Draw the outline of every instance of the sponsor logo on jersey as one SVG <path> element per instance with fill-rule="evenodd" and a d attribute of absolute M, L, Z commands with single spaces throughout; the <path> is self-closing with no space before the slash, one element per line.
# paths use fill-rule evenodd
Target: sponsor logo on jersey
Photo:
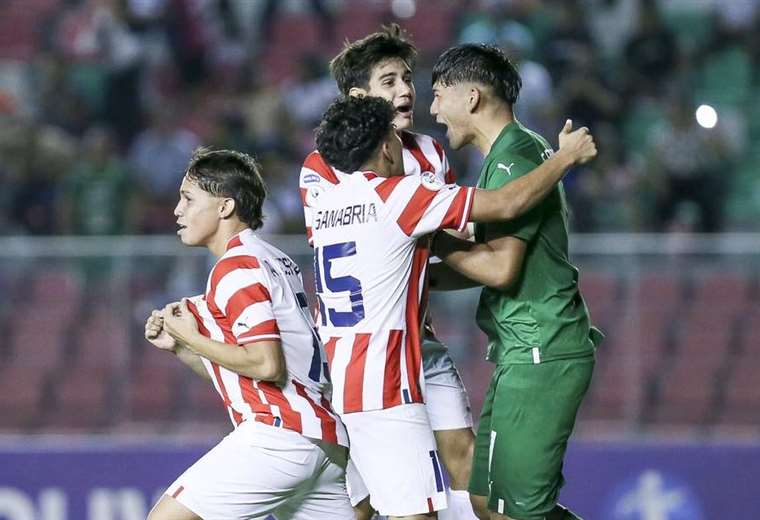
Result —
<path fill-rule="evenodd" d="M 516 163 L 512 162 L 509 166 L 504 165 L 506 164 L 501 163 L 497 163 L 497 168 L 500 169 L 506 170 L 508 175 L 512 175 L 511 169 L 514 165 Z"/>
<path fill-rule="evenodd" d="M 321 179 L 320 179 L 319 175 L 311 173 L 309 174 L 304 175 L 303 180 L 304 184 L 308 184 L 319 183 Z"/>
<path fill-rule="evenodd" d="M 312 186 L 308 188 L 306 195 L 306 204 L 309 206 L 316 206 L 319 200 L 320 196 L 324 193 L 324 189 L 320 186 Z"/>
<path fill-rule="evenodd" d="M 434 173 L 430 172 L 423 172 L 421 175 L 421 181 L 423 186 L 428 189 L 432 191 L 438 191 L 445 185 Z"/>

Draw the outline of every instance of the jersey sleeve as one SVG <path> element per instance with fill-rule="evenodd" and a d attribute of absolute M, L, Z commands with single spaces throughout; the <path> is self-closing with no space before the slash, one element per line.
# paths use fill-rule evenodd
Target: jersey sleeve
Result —
<path fill-rule="evenodd" d="M 478 235 L 484 240 L 505 236 L 514 236 L 525 241 L 531 240 L 537 232 L 541 224 L 545 207 L 544 203 L 540 203 L 520 217 L 508 221 L 486 224 Z M 529 173 L 539 165 L 532 161 L 517 155 L 504 155 L 492 161 L 488 168 L 487 179 L 484 188 L 489 189 L 498 189 L 510 182 Z"/>
<path fill-rule="evenodd" d="M 410 175 L 385 179 L 376 186 L 376 190 L 383 200 L 390 215 L 396 222 L 403 233 L 410 237 L 417 238 L 440 229 L 456 229 L 461 231 L 466 227 L 471 210 L 474 188 L 462 187 L 455 184 L 445 184 L 433 174 L 428 172 L 421 175 Z"/>
<path fill-rule="evenodd" d="M 313 212 L 312 204 L 324 190 L 338 183 L 338 178 L 334 170 L 324 161 L 319 153 L 315 151 L 309 154 L 304 161 L 299 176 L 299 189 L 304 211 L 305 229 L 309 245 L 313 246 L 312 230 Z"/>
<path fill-rule="evenodd" d="M 274 313 L 269 281 L 257 258 L 252 256 L 235 256 L 221 259 L 212 271 L 211 286 L 207 299 L 225 318 L 238 344 L 244 344 L 268 340 L 279 340 L 280 333 Z"/>

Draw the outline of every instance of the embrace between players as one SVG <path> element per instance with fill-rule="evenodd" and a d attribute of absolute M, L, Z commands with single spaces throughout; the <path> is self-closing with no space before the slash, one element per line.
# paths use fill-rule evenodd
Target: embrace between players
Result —
<path fill-rule="evenodd" d="M 434 66 L 432 116 L 447 127 L 448 144 L 455 150 L 472 143 L 486 156 L 477 189 L 456 185 L 442 146 L 428 136 L 411 132 L 415 94 L 411 77 L 417 51 L 394 24 L 348 45 L 330 64 L 342 96 L 327 109 L 316 133 L 317 150 L 306 158 L 299 178 L 308 239 L 313 248 L 317 312 L 311 315 L 298 266 L 287 255 L 259 237 L 265 188 L 256 162 L 246 154 L 225 150 L 197 150 L 185 173 L 175 214 L 183 244 L 207 247 L 218 259 L 208 278 L 205 294 L 170 304 L 148 317 L 144 336 L 157 347 L 171 352 L 216 387 L 236 428 L 173 483 L 148 516 L 154 520 L 264 518 L 270 514 L 279 519 L 370 519 L 375 511 L 390 518 L 505 518 L 519 520 L 578 518 L 556 502 L 563 484 L 562 461 L 578 408 L 590 381 L 599 334 L 590 324 L 586 306 L 578 290 L 578 272 L 567 260 L 567 208 L 560 180 L 569 167 L 592 160 L 597 151 L 587 128 L 575 130 L 566 121 L 555 154 L 543 138 L 520 125 L 512 111 L 522 83 L 516 70 L 499 49 L 485 45 L 463 44 L 447 50 Z M 489 338 L 488 359 L 496 365 L 475 436 L 467 394 L 447 349 L 435 336 L 427 310 L 428 288 L 444 290 L 484 286 L 476 320 Z M 477 223 L 470 238 L 468 222 Z"/>

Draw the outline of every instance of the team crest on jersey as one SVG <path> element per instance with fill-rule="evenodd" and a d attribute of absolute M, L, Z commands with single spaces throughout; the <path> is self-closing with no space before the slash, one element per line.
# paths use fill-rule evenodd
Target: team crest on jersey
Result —
<path fill-rule="evenodd" d="M 306 184 L 310 184 L 319 183 L 320 179 L 319 175 L 315 174 L 307 174 L 303 176 L 303 183 Z"/>
<path fill-rule="evenodd" d="M 432 191 L 438 191 L 445 185 L 434 173 L 430 172 L 423 172 L 421 175 L 421 181 L 423 186 L 428 189 Z"/>
<path fill-rule="evenodd" d="M 318 204 L 319 199 L 324 192 L 324 188 L 320 186 L 312 186 L 308 188 L 306 195 L 306 204 L 309 206 L 314 206 Z"/>

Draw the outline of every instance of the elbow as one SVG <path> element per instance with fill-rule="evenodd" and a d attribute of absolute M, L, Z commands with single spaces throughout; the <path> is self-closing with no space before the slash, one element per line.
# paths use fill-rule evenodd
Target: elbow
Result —
<path fill-rule="evenodd" d="M 498 290 L 503 292 L 509 290 L 513 285 L 515 281 L 515 277 L 512 272 L 505 271 L 507 272 L 495 272 L 490 278 L 484 285 L 488 286 L 490 288 Z"/>
<path fill-rule="evenodd" d="M 263 381 L 278 382 L 284 382 L 286 378 L 286 368 L 284 360 L 281 356 L 270 356 L 261 364 L 257 371 L 258 375 L 257 379 Z"/>

